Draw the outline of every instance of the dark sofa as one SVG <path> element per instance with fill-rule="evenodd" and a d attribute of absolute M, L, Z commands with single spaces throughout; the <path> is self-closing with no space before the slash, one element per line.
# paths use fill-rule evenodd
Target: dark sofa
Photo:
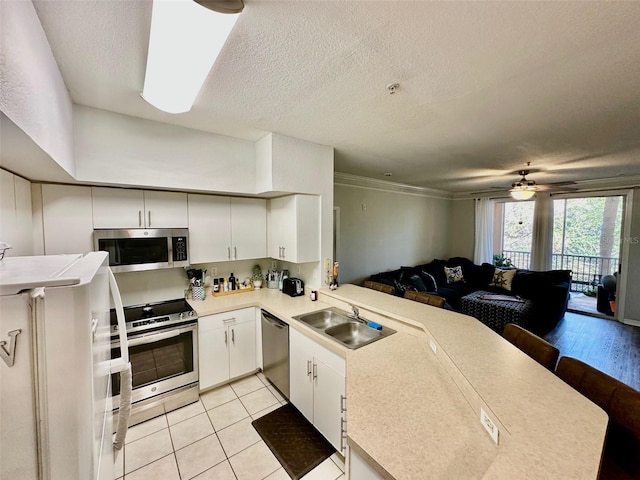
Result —
<path fill-rule="evenodd" d="M 406 290 L 424 291 L 434 293 L 445 298 L 449 307 L 454 310 L 460 310 L 461 298 L 480 290 L 497 294 L 517 296 L 530 301 L 531 311 L 526 324 L 522 326 L 538 334 L 543 334 L 553 329 L 565 314 L 569 298 L 571 270 L 556 270 L 541 272 L 517 269 L 511 285 L 511 291 L 491 285 L 496 267 L 487 263 L 478 266 L 465 257 L 454 257 L 447 260 L 434 260 L 429 263 L 376 274 L 371 276 L 369 280 L 394 287 L 396 296 L 403 296 Z M 460 266 L 465 280 L 451 283 L 448 282 L 444 267 L 452 268 Z"/>

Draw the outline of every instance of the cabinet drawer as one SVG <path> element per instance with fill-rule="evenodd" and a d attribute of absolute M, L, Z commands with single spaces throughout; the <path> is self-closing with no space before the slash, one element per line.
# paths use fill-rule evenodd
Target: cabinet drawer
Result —
<path fill-rule="evenodd" d="M 225 327 L 250 322 L 256 322 L 256 310 L 254 307 L 244 308 L 245 309 L 233 310 L 228 312 L 200 317 L 198 321 L 198 327 L 200 332 L 205 332 Z"/>

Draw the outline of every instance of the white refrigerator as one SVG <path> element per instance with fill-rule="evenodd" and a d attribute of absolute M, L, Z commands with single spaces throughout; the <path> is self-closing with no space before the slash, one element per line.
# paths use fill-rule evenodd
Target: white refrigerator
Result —
<path fill-rule="evenodd" d="M 113 479 L 112 409 L 110 377 L 110 305 L 108 260 L 106 252 L 93 252 L 86 255 L 61 255 L 6 258 L 0 262 L 0 480 L 62 480 Z"/>

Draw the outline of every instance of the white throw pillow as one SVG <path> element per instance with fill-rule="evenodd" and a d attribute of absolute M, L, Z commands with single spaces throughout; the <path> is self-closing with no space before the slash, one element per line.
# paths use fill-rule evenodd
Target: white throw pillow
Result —
<path fill-rule="evenodd" d="M 492 281 L 490 286 L 498 287 L 510 291 L 512 290 L 512 283 L 516 273 L 516 269 L 504 270 L 496 267 Z"/>

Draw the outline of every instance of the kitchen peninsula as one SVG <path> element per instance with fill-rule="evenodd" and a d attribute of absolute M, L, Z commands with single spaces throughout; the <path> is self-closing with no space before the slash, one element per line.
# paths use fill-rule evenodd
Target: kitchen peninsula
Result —
<path fill-rule="evenodd" d="M 290 298 L 273 289 L 217 298 L 208 295 L 206 301 L 190 302 L 200 316 L 254 306 L 263 308 L 278 316 L 293 328 L 346 359 L 347 441 L 351 451 L 360 457 L 383 478 L 406 479 L 442 478 L 479 478 L 490 479 L 533 478 L 596 479 L 607 426 L 607 416 L 603 411 L 516 348 L 473 318 L 351 285 L 343 285 L 337 290 L 321 289 L 317 303 L 305 297 Z M 396 334 L 356 350 L 348 350 L 298 321 L 293 316 L 333 306 L 348 310 L 350 304 L 359 307 L 361 316 L 397 330 Z M 481 408 L 498 429 L 498 444 L 494 442 L 480 423 Z"/>

